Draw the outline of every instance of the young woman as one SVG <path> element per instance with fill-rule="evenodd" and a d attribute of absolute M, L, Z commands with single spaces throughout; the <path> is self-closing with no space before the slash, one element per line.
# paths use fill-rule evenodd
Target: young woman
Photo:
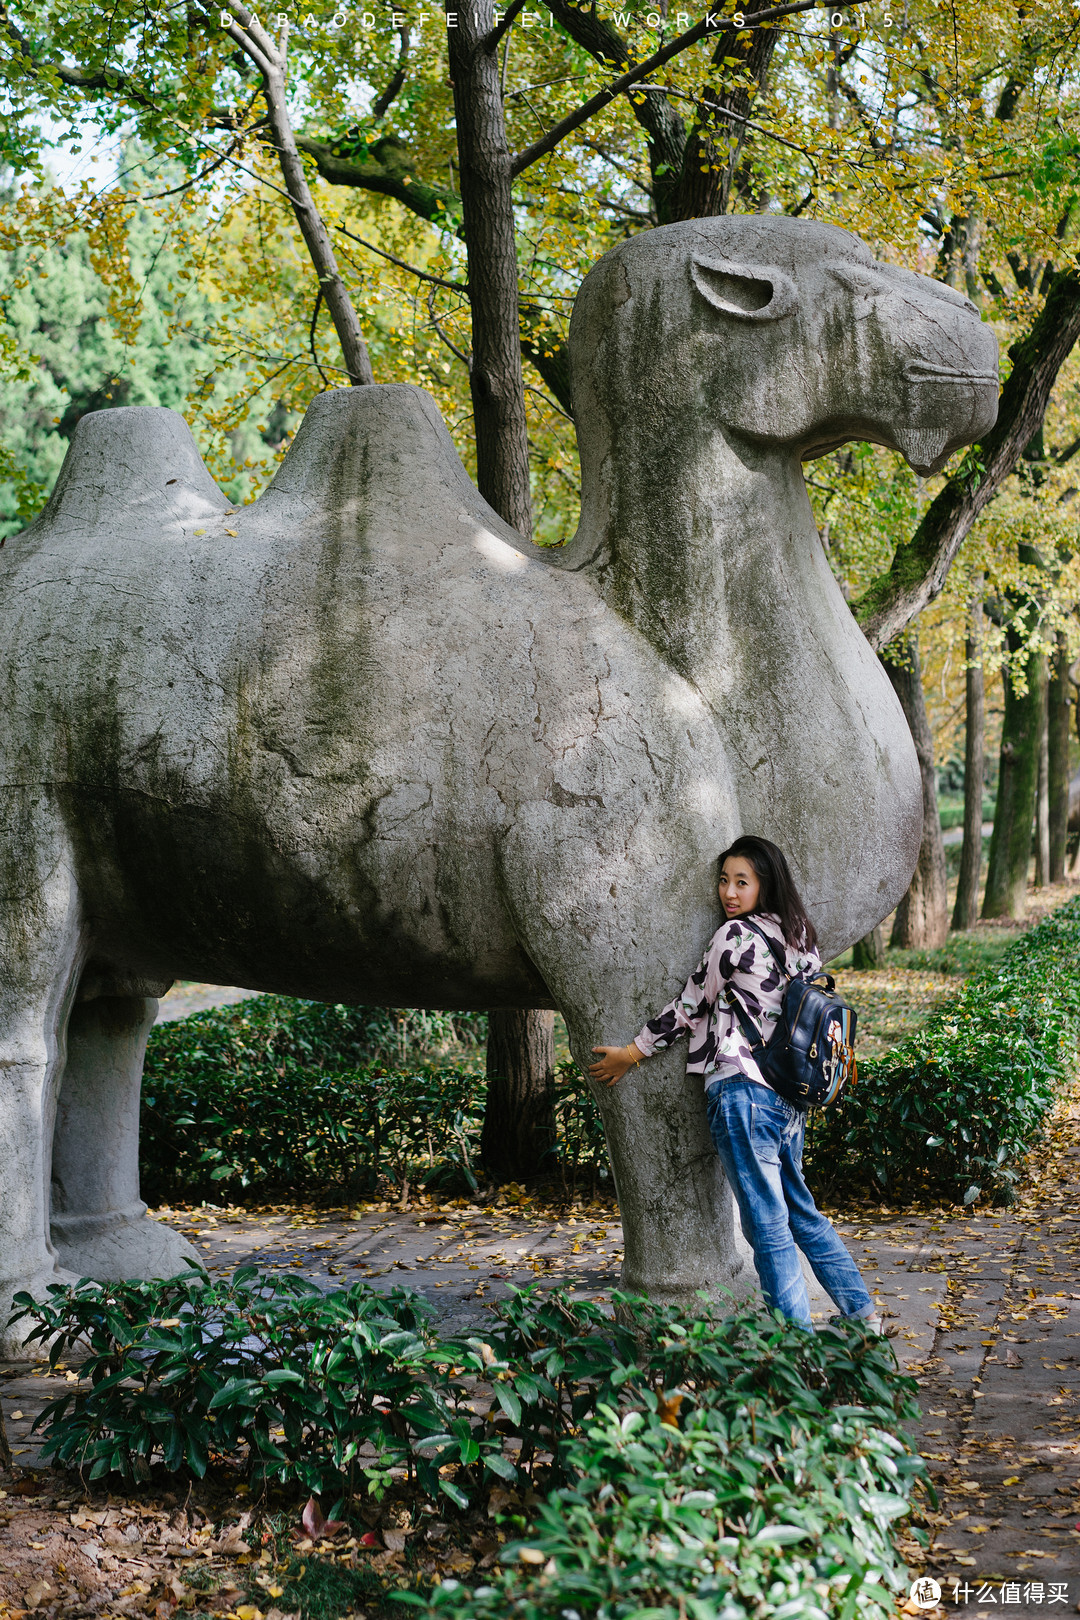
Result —
<path fill-rule="evenodd" d="M 628 1047 L 594 1047 L 599 1060 L 589 1068 L 594 1079 L 614 1086 L 632 1065 L 671 1045 L 685 1031 L 689 1037 L 687 1072 L 703 1075 L 712 1137 L 739 1206 L 743 1231 L 750 1243 L 766 1304 L 807 1328 L 812 1328 L 808 1296 L 796 1248 L 802 1249 L 816 1277 L 844 1318 L 864 1321 L 869 1329 L 881 1333 L 881 1321 L 855 1264 L 829 1221 L 818 1211 L 801 1171 L 806 1116 L 778 1095 L 763 1078 L 725 995 L 729 984 L 767 1040 L 779 1017 L 786 982 L 774 957 L 757 934 L 739 920 L 749 916 L 782 950 L 788 974 L 819 971 L 821 964 L 815 932 L 796 889 L 785 857 L 777 846 L 764 838 L 744 835 L 722 854 L 719 893 L 726 917 L 680 995 L 645 1025 Z"/>

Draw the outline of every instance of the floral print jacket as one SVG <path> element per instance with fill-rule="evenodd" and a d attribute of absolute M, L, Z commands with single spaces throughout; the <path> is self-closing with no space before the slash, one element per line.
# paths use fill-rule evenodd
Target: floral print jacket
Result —
<path fill-rule="evenodd" d="M 725 922 L 712 938 L 702 960 L 679 995 L 643 1027 L 634 1040 L 646 1057 L 673 1044 L 685 1030 L 688 1036 L 687 1073 L 701 1074 L 709 1084 L 716 1073 L 738 1072 L 757 1083 L 766 1084 L 754 1060 L 751 1049 L 725 996 L 729 982 L 740 998 L 743 1006 L 767 1041 L 780 1015 L 786 982 L 765 943 L 738 917 Z M 758 912 L 752 919 L 783 951 L 788 974 L 820 971 L 821 961 L 816 950 L 796 949 L 785 944 L 778 915 Z"/>

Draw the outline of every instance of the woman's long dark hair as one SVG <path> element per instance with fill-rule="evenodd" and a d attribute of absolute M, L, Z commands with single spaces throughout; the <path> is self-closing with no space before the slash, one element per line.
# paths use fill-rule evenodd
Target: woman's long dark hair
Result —
<path fill-rule="evenodd" d="M 760 888 L 757 910 L 779 916 L 785 941 L 794 948 L 817 949 L 816 932 L 795 885 L 786 857 L 777 845 L 766 839 L 752 835 L 738 837 L 719 857 L 719 871 L 729 857 L 742 857 L 751 864 L 759 880 Z"/>

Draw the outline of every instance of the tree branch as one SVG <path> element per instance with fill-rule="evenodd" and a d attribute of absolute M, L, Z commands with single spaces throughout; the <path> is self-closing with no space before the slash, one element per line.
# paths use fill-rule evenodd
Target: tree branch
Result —
<path fill-rule="evenodd" d="M 376 100 L 371 111 L 372 118 L 377 120 L 382 118 L 404 85 L 406 74 L 406 66 L 410 52 L 411 31 L 407 22 L 399 31 L 400 44 L 398 66 L 386 87 Z"/>
<path fill-rule="evenodd" d="M 66 67 L 59 61 L 48 64 L 58 79 L 68 87 L 86 91 L 105 90 L 111 93 L 121 90 L 133 103 L 149 110 L 154 110 L 154 103 L 141 92 L 133 87 L 129 76 L 119 70 L 102 67 L 91 72 Z M 29 71 L 37 76 L 42 70 L 31 43 L 13 19 L 4 0 L 0 0 L 0 29 L 15 45 L 17 54 Z"/>
<path fill-rule="evenodd" d="M 872 647 L 880 651 L 940 592 L 958 550 L 978 516 L 1016 466 L 1023 451 L 1041 425 L 1053 385 L 1080 332 L 1080 270 L 1072 264 L 1056 273 L 1043 308 L 1026 335 L 1010 348 L 1013 369 L 1002 392 L 997 423 L 981 443 L 969 449 L 959 467 L 930 505 L 910 542 L 898 547 L 889 571 L 875 580 L 853 608 Z"/>
<path fill-rule="evenodd" d="M 465 365 L 467 372 L 471 374 L 472 368 L 472 358 L 453 342 L 440 323 L 435 313 L 434 306 L 434 289 L 430 289 L 428 294 L 427 305 L 431 323 L 437 335 L 447 348 Z"/>
<path fill-rule="evenodd" d="M 329 233 L 310 191 L 290 120 L 286 98 L 286 82 L 288 23 L 283 23 L 280 45 L 275 44 L 252 13 L 236 0 L 223 0 L 234 20 L 225 31 L 259 68 L 263 76 L 263 93 L 273 140 L 285 186 L 342 349 L 345 368 L 354 386 L 373 384 L 374 375 L 356 311 L 335 260 Z"/>
<path fill-rule="evenodd" d="M 347 237 L 420 279 L 468 295 L 468 284 L 445 279 L 416 267 L 360 237 L 342 225 L 338 225 L 336 229 Z"/>
<path fill-rule="evenodd" d="M 512 161 L 512 172 L 515 177 L 551 151 L 568 135 L 585 123 L 619 94 L 644 79 L 683 51 L 718 30 L 712 26 L 716 13 L 707 13 L 705 18 L 645 60 L 627 71 L 554 126 L 544 137 L 516 155 Z M 791 4 L 775 6 L 744 18 L 743 32 L 784 17 L 817 8 L 818 0 L 794 0 Z M 850 0 L 851 5 L 865 4 L 868 0 Z"/>
<path fill-rule="evenodd" d="M 490 54 L 495 51 L 525 5 L 526 0 L 512 0 L 502 19 L 481 43 L 481 48 Z"/>
<path fill-rule="evenodd" d="M 688 137 L 685 124 L 666 93 L 656 86 L 656 91 L 644 97 L 629 97 L 631 112 L 645 133 L 653 196 L 660 224 L 667 222 L 665 200 L 678 184 Z M 552 15 L 569 36 L 598 62 L 610 69 L 626 70 L 631 64 L 631 52 L 628 43 L 609 20 L 600 17 L 594 7 L 580 8 L 570 0 L 547 0 Z"/>
<path fill-rule="evenodd" d="M 320 176 L 331 184 L 350 186 L 393 198 L 412 212 L 430 223 L 449 226 L 452 214 L 460 210 L 460 196 L 449 189 L 429 185 L 415 177 L 407 149 L 397 137 L 387 135 L 368 147 L 361 139 L 358 143 L 365 155 L 360 159 L 342 151 L 342 142 L 331 144 L 302 136 L 296 136 L 296 147 L 313 159 Z"/>
<path fill-rule="evenodd" d="M 325 388 L 328 383 L 319 361 L 316 348 L 316 342 L 318 318 L 323 299 L 323 291 L 320 284 L 317 294 L 309 329 L 309 347 L 313 361 Z"/>

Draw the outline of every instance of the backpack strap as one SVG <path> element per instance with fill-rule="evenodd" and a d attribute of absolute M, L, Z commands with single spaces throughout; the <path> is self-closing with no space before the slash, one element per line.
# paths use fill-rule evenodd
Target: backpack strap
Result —
<path fill-rule="evenodd" d="M 725 992 L 726 1000 L 753 1052 L 764 1049 L 768 1043 L 745 1009 L 741 999 L 729 983 Z M 747 917 L 734 919 L 744 924 L 762 939 L 784 977 L 790 984 L 792 976 L 787 970 L 785 957 L 764 929 Z"/>
<path fill-rule="evenodd" d="M 787 971 L 786 958 L 765 930 L 755 923 L 748 916 L 734 919 L 747 926 L 763 940 L 784 977 L 790 981 L 792 975 Z"/>
<path fill-rule="evenodd" d="M 740 998 L 729 983 L 725 991 L 726 1000 L 741 1028 L 744 1035 L 755 1054 L 767 1044 L 763 1036 L 745 1009 Z"/>

